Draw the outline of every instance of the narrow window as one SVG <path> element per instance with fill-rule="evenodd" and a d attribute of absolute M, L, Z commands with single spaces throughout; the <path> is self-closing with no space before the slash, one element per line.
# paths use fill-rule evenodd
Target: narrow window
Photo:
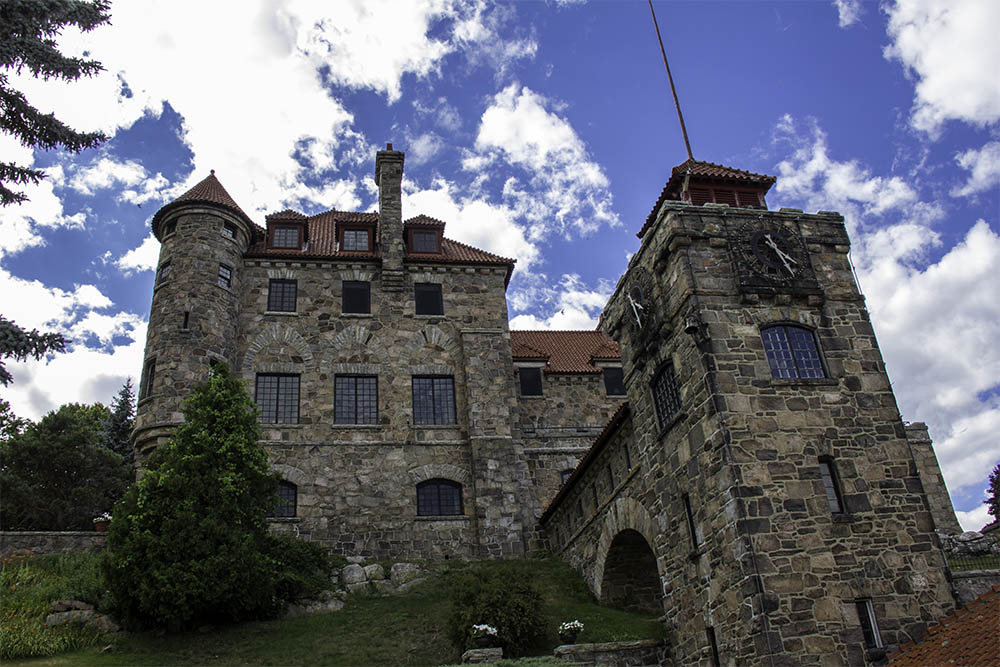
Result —
<path fill-rule="evenodd" d="M 597 489 L 596 485 L 591 485 L 591 487 L 595 512 L 599 506 L 599 498 Z"/>
<path fill-rule="evenodd" d="M 342 249 L 345 251 L 369 251 L 369 235 L 368 230 L 356 230 L 348 229 L 343 231 L 343 245 Z"/>
<path fill-rule="evenodd" d="M 626 394 L 623 379 L 623 369 L 620 367 L 603 367 L 603 377 L 607 396 L 621 396 Z"/>
<path fill-rule="evenodd" d="M 232 280 L 232 268 L 224 264 L 220 264 L 218 271 L 218 286 L 228 289 L 231 288 Z"/>
<path fill-rule="evenodd" d="M 260 410 L 260 415 L 262 423 L 292 424 L 299 423 L 299 375 L 263 374 L 256 374 L 255 400 Z"/>
<path fill-rule="evenodd" d="M 582 498 L 578 498 L 577 507 L 578 522 L 582 523 L 584 519 L 584 511 L 583 507 Z"/>
<path fill-rule="evenodd" d="M 683 494 L 683 501 L 688 525 L 691 544 L 694 551 L 697 551 L 699 547 L 699 542 L 696 529 L 694 517 L 689 496 L 688 494 Z"/>
<path fill-rule="evenodd" d="M 412 381 L 413 420 L 415 424 L 456 424 L 454 384 L 452 377 L 424 377 L 414 376 Z"/>
<path fill-rule="evenodd" d="M 629 472 L 632 470 L 632 464 L 628 445 L 626 440 L 623 448 L 624 452 L 624 456 L 626 465 L 626 471 Z"/>
<path fill-rule="evenodd" d="M 543 395 L 541 368 L 533 367 L 520 367 L 518 370 L 520 385 L 520 392 L 522 396 L 539 396 Z"/>
<path fill-rule="evenodd" d="M 610 463 L 607 467 L 608 478 L 609 482 L 609 487 L 612 491 L 615 487 L 615 479 L 612 465 Z"/>
<path fill-rule="evenodd" d="M 343 281 L 343 292 L 342 313 L 370 314 L 370 306 L 370 283 L 367 281 Z"/>
<path fill-rule="evenodd" d="M 283 480 L 278 483 L 277 498 L 275 506 L 268 516 L 278 518 L 294 518 L 297 514 L 297 485 Z"/>
<path fill-rule="evenodd" d="M 713 667 L 718 667 L 721 665 L 720 656 L 717 643 L 716 634 L 713 626 L 706 627 L 706 633 L 709 643 L 711 651 L 712 663 Z"/>
<path fill-rule="evenodd" d="M 171 220 L 164 225 L 163 230 L 161 236 L 165 238 L 171 235 L 175 232 L 176 228 L 176 220 Z"/>
<path fill-rule="evenodd" d="M 154 385 L 156 361 L 155 359 L 151 359 L 146 362 L 144 374 L 144 389 L 143 396 L 147 397 L 151 395 L 153 391 Z"/>
<path fill-rule="evenodd" d="M 296 312 L 297 306 L 297 280 L 281 279 L 270 279 L 269 284 L 267 310 L 275 312 Z"/>
<path fill-rule="evenodd" d="M 443 315 L 443 303 L 442 288 L 441 284 L 433 283 L 416 283 L 414 287 L 415 293 L 415 313 L 419 315 Z"/>
<path fill-rule="evenodd" d="M 574 471 L 573 469 L 568 469 L 561 471 L 560 475 L 561 481 L 561 485 L 565 485 L 572 475 Z"/>
<path fill-rule="evenodd" d="M 433 479 L 417 484 L 417 516 L 458 516 L 463 514 L 462 493 L 462 485 L 456 482 L 444 479 Z"/>
<path fill-rule="evenodd" d="M 654 404 L 660 428 L 664 429 L 669 426 L 676 415 L 681 411 L 681 401 L 673 364 L 668 362 L 659 371 L 652 384 Z"/>
<path fill-rule="evenodd" d="M 161 264 L 158 269 L 155 283 L 159 285 L 165 282 L 169 278 L 171 265 L 169 261 L 168 261 Z"/>
<path fill-rule="evenodd" d="M 299 231 L 299 226 L 285 226 L 276 226 L 273 230 L 272 245 L 276 248 L 300 248 Z"/>
<path fill-rule="evenodd" d="M 338 375 L 335 379 L 335 417 L 334 422 L 338 424 L 376 424 L 378 419 L 377 409 L 377 376 L 342 376 Z"/>
<path fill-rule="evenodd" d="M 184 311 L 183 316 L 182 326 L 181 328 L 185 330 L 189 328 L 190 311 Z"/>
<path fill-rule="evenodd" d="M 222 231 L 221 229 L 222 236 L 232 240 L 236 240 L 236 227 L 233 223 L 227 222 L 223 222 Z"/>
<path fill-rule="evenodd" d="M 855 601 L 856 608 L 862 630 L 866 648 L 871 649 L 878 649 L 884 647 L 879 631 L 873 604 L 871 599 L 863 599 Z"/>
<path fill-rule="evenodd" d="M 411 252 L 420 253 L 438 253 L 438 234 L 434 231 L 427 231 L 413 230 L 411 233 Z"/>
<path fill-rule="evenodd" d="M 819 465 L 826 495 L 831 513 L 836 514 L 844 513 L 844 505 L 840 487 L 839 479 L 834 462 L 831 458 L 825 457 L 819 460 Z"/>
<path fill-rule="evenodd" d="M 761 329 L 762 342 L 770 365 L 773 378 L 821 378 L 825 376 L 814 333 L 810 330 L 802 327 L 781 325 Z"/>

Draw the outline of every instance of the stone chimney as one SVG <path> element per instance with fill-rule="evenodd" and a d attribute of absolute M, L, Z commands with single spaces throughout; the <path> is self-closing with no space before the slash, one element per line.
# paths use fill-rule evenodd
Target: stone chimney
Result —
<path fill-rule="evenodd" d="M 390 142 L 385 149 L 377 152 L 375 168 L 375 181 L 379 188 L 379 242 L 382 261 L 382 290 L 387 291 L 397 291 L 403 288 L 403 267 L 404 245 L 401 204 L 401 186 L 404 158 L 404 152 L 394 150 Z"/>

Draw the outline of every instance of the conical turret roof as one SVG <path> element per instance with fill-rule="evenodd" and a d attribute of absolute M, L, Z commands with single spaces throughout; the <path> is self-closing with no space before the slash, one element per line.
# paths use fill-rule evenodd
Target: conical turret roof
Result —
<path fill-rule="evenodd" d="M 163 206 L 153 217 L 152 224 L 153 231 L 158 237 L 158 225 L 167 213 L 179 207 L 194 204 L 202 204 L 216 206 L 226 210 L 236 215 L 247 223 L 250 229 L 255 229 L 252 221 L 229 194 L 215 175 L 215 171 L 211 170 L 209 175 L 175 200 Z"/>

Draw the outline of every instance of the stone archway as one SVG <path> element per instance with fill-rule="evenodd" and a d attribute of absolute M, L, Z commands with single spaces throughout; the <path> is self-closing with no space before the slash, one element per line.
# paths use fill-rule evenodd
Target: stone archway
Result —
<path fill-rule="evenodd" d="M 662 594 L 656 558 L 650 546 L 641 533 L 632 529 L 625 529 L 618 533 L 612 541 L 605 560 L 600 590 L 600 600 L 602 604 L 629 611 L 653 614 L 662 614 Z"/>

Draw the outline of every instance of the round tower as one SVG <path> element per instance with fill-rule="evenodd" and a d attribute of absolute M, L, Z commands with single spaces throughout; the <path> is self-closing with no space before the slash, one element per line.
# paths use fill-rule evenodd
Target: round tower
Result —
<path fill-rule="evenodd" d="M 138 462 L 167 440 L 173 427 L 183 421 L 182 403 L 195 385 L 206 378 L 213 362 L 222 361 L 233 366 L 235 361 L 243 255 L 251 242 L 260 232 L 230 196 L 215 176 L 214 172 L 176 200 L 167 204 L 152 217 L 152 231 L 161 244 L 153 291 L 133 438 Z"/>

